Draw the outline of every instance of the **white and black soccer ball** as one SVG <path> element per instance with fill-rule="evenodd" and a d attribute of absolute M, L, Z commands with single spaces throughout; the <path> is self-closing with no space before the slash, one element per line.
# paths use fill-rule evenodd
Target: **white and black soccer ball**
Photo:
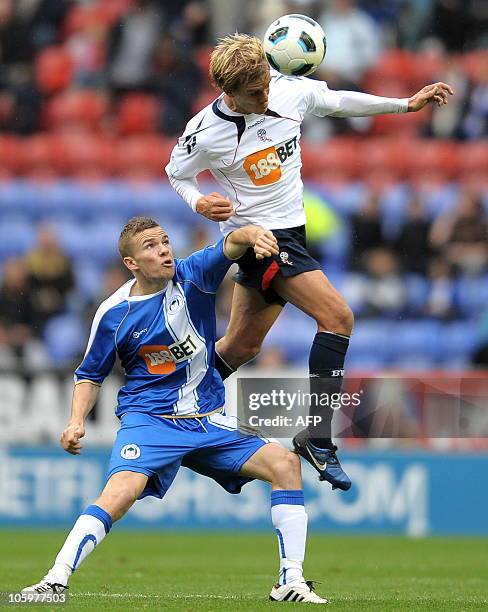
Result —
<path fill-rule="evenodd" d="M 312 74 L 323 61 L 326 50 L 326 41 L 324 32 L 321 26 L 310 17 L 298 14 L 290 14 L 279 18 L 270 25 L 266 32 L 263 40 L 265 53 L 269 63 L 273 68 L 285 75 L 304 76 Z"/>

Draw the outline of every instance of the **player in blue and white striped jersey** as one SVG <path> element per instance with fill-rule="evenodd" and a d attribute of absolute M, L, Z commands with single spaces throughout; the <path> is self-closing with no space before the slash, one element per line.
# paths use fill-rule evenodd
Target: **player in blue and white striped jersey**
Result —
<path fill-rule="evenodd" d="M 174 260 L 168 236 L 155 220 L 145 217 L 130 220 L 121 233 L 119 249 L 124 262 L 136 277 L 124 285 L 101 305 L 95 316 L 84 359 L 76 370 L 71 419 L 61 438 L 63 448 L 74 455 L 81 452 L 81 439 L 85 434 L 85 420 L 95 404 L 100 386 L 111 370 L 118 355 L 127 379 L 119 393 L 116 413 L 122 422 L 111 454 L 107 483 L 99 498 L 80 515 L 47 575 L 38 583 L 24 589 L 24 593 L 59 593 L 66 590 L 69 578 L 88 554 L 102 541 L 114 522 L 122 517 L 136 500 L 149 495 L 162 498 L 168 490 L 182 464 L 213 479 L 231 493 L 239 493 L 244 484 L 255 478 L 271 483 L 271 516 L 279 538 L 280 570 L 278 583 L 269 596 L 276 601 L 328 602 L 314 593 L 310 584 L 304 581 L 302 567 L 304 557 L 307 526 L 298 456 L 276 443 L 238 430 L 235 421 L 224 414 L 224 385 L 215 368 L 215 293 L 230 266 L 249 248 L 253 248 L 257 258 L 270 257 L 278 252 L 276 240 L 271 232 L 252 225 L 237 229 L 223 239 L 183 260 Z"/>

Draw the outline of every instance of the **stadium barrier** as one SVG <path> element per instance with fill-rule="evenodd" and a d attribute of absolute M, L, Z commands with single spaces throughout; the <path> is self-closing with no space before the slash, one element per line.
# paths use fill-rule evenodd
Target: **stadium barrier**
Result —
<path fill-rule="evenodd" d="M 316 472 L 304 465 L 304 491 L 311 529 L 315 531 L 358 533 L 393 533 L 419 537 L 431 534 L 457 534 L 488 535 L 487 513 L 488 507 L 488 491 L 479 485 L 486 479 L 488 459 L 483 455 L 438 454 L 415 451 L 394 452 L 390 451 L 355 451 L 341 454 L 342 463 L 355 484 L 349 492 L 332 492 L 328 484 L 318 482 Z M 68 527 L 81 511 L 97 497 L 103 485 L 110 449 L 86 449 L 80 457 L 69 456 L 59 448 L 46 446 L 36 447 L 4 447 L 0 448 L 0 527 Z M 211 480 L 182 468 L 165 499 L 147 498 L 136 503 L 121 523 L 121 527 L 171 529 L 270 529 L 269 487 L 260 481 L 247 484 L 240 495 L 230 495 Z"/>
<path fill-rule="evenodd" d="M 484 439 L 431 439 L 425 449 L 427 440 L 397 439 L 382 438 L 373 440 L 349 439 L 341 441 L 341 459 L 354 484 L 349 493 L 333 492 L 328 484 L 318 482 L 317 475 L 308 465 L 304 465 L 304 489 L 311 528 L 318 531 L 357 533 L 395 533 L 418 537 L 430 534 L 459 534 L 488 535 L 488 492 L 481 485 L 486 479 L 488 456 Z M 110 449 L 118 425 L 113 413 L 121 378 L 115 374 L 107 379 L 102 388 L 93 419 L 89 420 L 82 456 L 69 456 L 56 444 L 69 416 L 72 379 L 70 372 L 44 372 L 28 375 L 17 372 L 0 372 L 0 527 L 38 526 L 43 527 L 69 526 L 83 508 L 96 498 L 104 484 Z M 241 495 L 231 496 L 212 481 L 182 468 L 164 501 L 151 498 L 139 501 L 122 521 L 124 527 L 175 529 L 270 529 L 269 486 L 256 482 L 245 486 Z M 236 411 L 237 384 L 234 378 L 228 385 L 228 413 Z M 304 374 L 300 371 L 292 370 L 266 373 L 268 379 L 279 375 L 287 381 Z M 253 378 L 257 373 L 250 369 L 242 373 Z"/>

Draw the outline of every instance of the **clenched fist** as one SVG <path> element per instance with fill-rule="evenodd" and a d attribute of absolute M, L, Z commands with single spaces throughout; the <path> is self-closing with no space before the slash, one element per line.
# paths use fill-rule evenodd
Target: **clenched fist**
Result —
<path fill-rule="evenodd" d="M 82 447 L 80 440 L 85 434 L 85 429 L 83 423 L 72 423 L 74 424 L 69 424 L 62 434 L 60 439 L 60 443 L 64 450 L 70 453 L 75 455 L 80 454 Z"/>
<path fill-rule="evenodd" d="M 197 201 L 196 208 L 196 212 L 213 221 L 220 222 L 228 220 L 234 213 L 231 201 L 227 198 L 216 192 L 212 192 L 211 194 L 202 197 Z"/>
<path fill-rule="evenodd" d="M 271 231 L 260 228 L 256 228 L 256 233 L 254 246 L 254 250 L 257 260 L 263 259 L 266 257 L 270 257 L 279 253 L 278 243 L 274 235 Z"/>

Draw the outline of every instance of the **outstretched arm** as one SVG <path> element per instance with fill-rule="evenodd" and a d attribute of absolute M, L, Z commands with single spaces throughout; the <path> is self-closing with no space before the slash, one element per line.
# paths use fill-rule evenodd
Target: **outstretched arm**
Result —
<path fill-rule="evenodd" d="M 224 254 L 230 259 L 237 259 L 243 255 L 250 246 L 255 249 L 256 259 L 262 259 L 279 253 L 278 245 L 275 237 L 272 232 L 255 225 L 249 225 L 231 232 L 226 238 L 224 245 Z"/>
<path fill-rule="evenodd" d="M 384 97 L 358 92 L 329 90 L 324 83 L 322 87 L 316 87 L 310 110 L 314 114 L 321 116 L 344 117 L 361 117 L 395 113 L 416 112 L 431 102 L 442 105 L 447 103 L 449 95 L 453 95 L 453 90 L 449 85 L 439 82 L 425 87 L 410 98 L 394 98 Z"/>

